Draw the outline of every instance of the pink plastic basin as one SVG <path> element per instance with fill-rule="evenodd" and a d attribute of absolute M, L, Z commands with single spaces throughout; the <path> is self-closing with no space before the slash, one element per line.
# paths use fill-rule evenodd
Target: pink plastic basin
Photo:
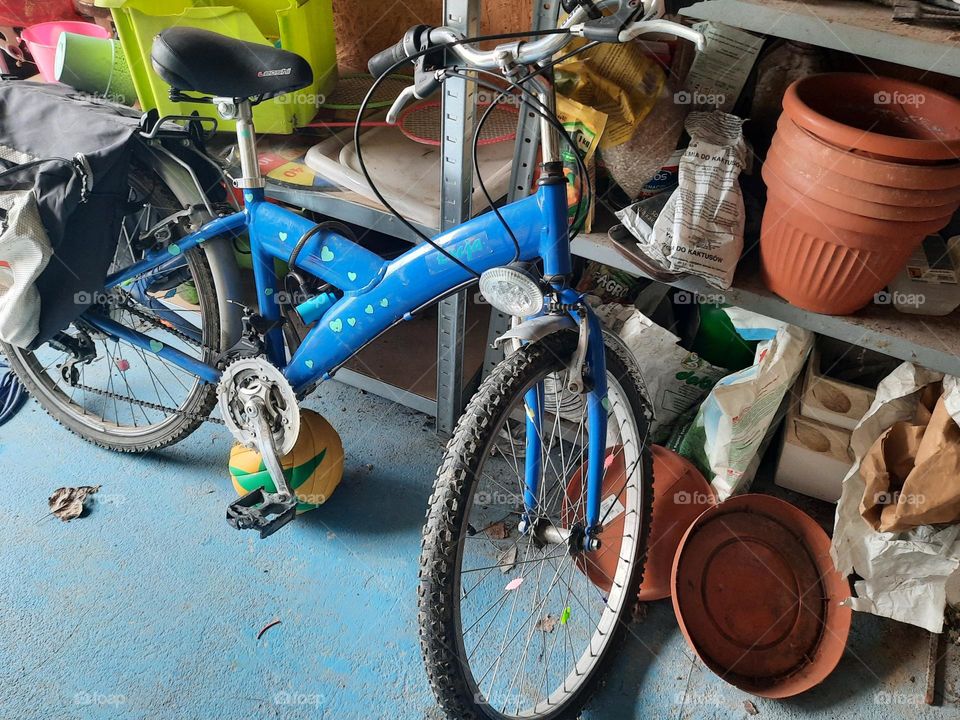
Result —
<path fill-rule="evenodd" d="M 60 35 L 65 32 L 80 34 L 100 38 L 110 38 L 111 34 L 105 29 L 92 23 L 73 21 L 55 21 L 30 26 L 22 31 L 21 37 L 31 54 L 45 82 L 56 82 L 55 71 L 55 63 L 57 46 Z"/>

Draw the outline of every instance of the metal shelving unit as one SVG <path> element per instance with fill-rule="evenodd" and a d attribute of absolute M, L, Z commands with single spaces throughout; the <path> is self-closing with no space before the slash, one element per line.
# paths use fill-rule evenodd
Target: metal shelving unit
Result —
<path fill-rule="evenodd" d="M 892 8 L 859 0 L 819 0 L 815 2 L 796 0 L 706 0 L 682 9 L 681 13 L 689 18 L 720 22 L 740 29 L 805 43 L 936 73 L 960 77 L 960 38 L 955 29 L 944 25 L 910 24 L 892 21 Z M 794 307 L 765 288 L 755 262 L 742 260 L 733 287 L 724 293 L 729 303 L 798 325 L 819 333 L 946 373 L 960 376 L 960 322 L 956 313 L 945 318 L 903 314 L 891 306 L 873 305 L 852 316 L 841 317 L 816 314 Z M 594 234 L 577 243 L 577 253 L 640 274 L 639 270 L 615 249 L 606 236 Z M 713 294 L 717 292 L 698 279 L 685 279 L 674 285 L 694 293 Z"/>
<path fill-rule="evenodd" d="M 512 167 L 507 198 L 508 202 L 521 199 L 529 193 L 535 173 L 539 150 L 539 117 L 525 103 L 519 122 L 514 154 L 515 160 Z M 496 339 L 510 328 L 511 318 L 492 308 L 487 347 L 482 372 L 485 377 L 503 358 L 503 350 L 495 348 L 493 344 Z M 544 0 L 533 4 L 533 22 L 532 29 L 536 31 L 557 26 L 560 8 L 560 0 Z"/>
<path fill-rule="evenodd" d="M 472 216 L 473 171 L 470 140 L 475 122 L 476 85 L 462 78 L 449 78 L 443 84 L 442 110 L 443 118 L 443 134 L 441 160 L 441 197 L 440 232 L 457 226 Z M 466 325 L 467 292 L 462 291 L 440 302 L 438 321 L 437 398 L 437 432 L 443 435 L 451 435 L 465 404 L 463 348 Z M 444 25 L 460 31 L 469 36 L 479 34 L 479 0 L 444 0 Z"/>
<path fill-rule="evenodd" d="M 334 374 L 336 379 L 436 417 L 438 433 L 450 434 L 479 376 L 464 378 L 464 346 L 468 298 L 465 291 L 441 301 L 438 311 L 437 401 L 346 367 Z M 466 80 L 450 79 L 444 85 L 442 102 L 444 121 L 441 172 L 441 228 L 414 225 L 430 237 L 443 229 L 456 226 L 471 216 L 472 172 L 471 141 L 475 109 L 475 86 Z M 418 236 L 388 212 L 352 192 L 331 190 L 320 190 L 268 181 L 266 194 L 272 198 L 414 243 L 420 242 Z M 526 112 L 520 118 L 516 143 L 518 161 L 514 163 L 508 200 L 513 200 L 523 196 L 529 189 L 535 168 L 539 127 L 532 113 Z M 469 34 L 478 34 L 480 0 L 444 0 L 443 23 Z M 557 21 L 560 0 L 546 0 L 534 4 L 533 27 L 539 29 Z M 509 326 L 509 318 L 493 311 L 488 336 L 494 339 Z M 478 374 L 488 372 L 503 356 L 490 347 Z"/>
<path fill-rule="evenodd" d="M 812 331 L 945 373 L 960 376 L 960 324 L 956 315 L 944 317 L 927 317 L 903 314 L 891 306 L 871 306 L 852 316 L 834 316 L 817 314 L 795 307 L 766 289 L 755 263 L 748 258 L 742 261 L 733 285 L 729 290 L 718 291 L 699 278 L 691 277 L 668 284 L 690 293 L 690 300 L 695 302 L 698 296 L 714 299 L 721 295 L 724 302 L 802 327 Z M 604 232 L 580 235 L 573 243 L 573 252 L 578 255 L 639 276 L 647 275 L 617 250 Z"/>
<path fill-rule="evenodd" d="M 859 0 L 819 0 L 814 2 L 798 0 L 704 0 L 681 10 L 681 15 L 698 20 L 711 20 L 752 32 L 778 37 L 939 73 L 960 77 L 960 45 L 955 27 L 901 23 L 892 21 L 892 8 Z"/>

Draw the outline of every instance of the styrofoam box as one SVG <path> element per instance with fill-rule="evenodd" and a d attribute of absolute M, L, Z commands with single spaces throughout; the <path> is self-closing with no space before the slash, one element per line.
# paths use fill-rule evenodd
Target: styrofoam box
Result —
<path fill-rule="evenodd" d="M 849 449 L 851 435 L 849 431 L 815 420 L 802 417 L 794 405 L 787 417 L 781 453 L 774 482 L 781 487 L 829 502 L 837 502 L 840 498 L 843 480 L 853 464 Z"/>
<path fill-rule="evenodd" d="M 834 379 L 820 373 L 820 354 L 815 348 L 808 362 L 800 402 L 800 414 L 804 417 L 820 421 L 826 424 L 852 431 L 873 403 L 875 393 L 873 389 Z"/>

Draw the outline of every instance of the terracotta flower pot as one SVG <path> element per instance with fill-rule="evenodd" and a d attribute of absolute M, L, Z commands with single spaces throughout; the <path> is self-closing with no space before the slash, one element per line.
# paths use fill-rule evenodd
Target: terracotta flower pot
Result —
<path fill-rule="evenodd" d="M 825 167 L 851 178 L 889 187 L 920 190 L 936 190 L 953 189 L 960 186 L 960 163 L 934 166 L 916 166 L 883 161 L 850 153 L 832 146 L 799 127 L 785 115 L 781 115 L 773 144 L 791 150 L 790 154 L 805 161 Z"/>
<path fill-rule="evenodd" d="M 897 158 L 906 163 L 933 161 L 955 161 L 960 159 L 960 100 L 922 85 L 895 79 L 857 73 L 826 73 L 806 77 L 793 83 L 786 91 L 783 102 L 784 113 L 798 125 L 837 147 L 889 158 Z"/>
<path fill-rule="evenodd" d="M 881 221 L 840 211 L 782 189 L 769 192 L 761 228 L 760 250 L 762 277 L 768 288 L 794 305 L 814 312 L 839 315 L 851 314 L 870 303 L 874 296 L 894 278 L 926 235 L 946 223 L 946 219 L 921 223 Z"/>
<path fill-rule="evenodd" d="M 761 228 L 761 264 L 766 286 L 795 305 L 818 313 L 847 314 L 859 309 L 896 276 L 923 238 L 945 226 L 960 204 L 960 101 L 916 85 L 850 73 L 810 76 L 791 85 L 784 99 L 784 111 L 761 174 L 768 187 L 768 202 Z"/>
<path fill-rule="evenodd" d="M 908 200 L 901 197 L 899 203 L 893 205 L 885 200 L 896 199 L 897 193 L 894 189 L 863 183 L 856 190 L 848 185 L 857 182 L 849 179 L 839 181 L 839 176 L 814 166 L 808 168 L 792 166 L 777 153 L 771 149 L 763 166 L 763 176 L 767 182 L 781 182 L 805 197 L 847 212 L 875 219 L 903 221 L 926 221 L 952 216 L 960 203 L 960 190 L 950 193 L 945 204 L 930 205 L 931 200 L 921 191 L 916 191 L 920 205 L 913 205 L 914 199 Z M 859 196 L 866 195 L 884 199 L 876 201 Z"/>
<path fill-rule="evenodd" d="M 845 174 L 835 166 L 825 165 L 815 162 L 812 158 L 795 153 L 783 140 L 773 142 L 763 165 L 779 177 L 787 178 L 794 175 L 798 175 L 835 194 L 888 205 L 916 208 L 929 208 L 949 205 L 960 201 L 960 185 L 944 189 L 912 189 L 861 180 Z"/>

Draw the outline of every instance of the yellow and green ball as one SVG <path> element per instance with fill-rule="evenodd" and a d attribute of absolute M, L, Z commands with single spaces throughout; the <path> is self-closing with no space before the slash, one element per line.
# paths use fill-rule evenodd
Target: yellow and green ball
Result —
<path fill-rule="evenodd" d="M 310 410 L 301 410 L 301 423 L 299 436 L 293 450 L 280 460 L 288 483 L 298 497 L 298 513 L 313 509 L 328 499 L 342 479 L 344 459 L 341 437 L 324 417 Z M 238 444 L 230 451 L 229 470 L 234 487 L 241 496 L 262 487 L 266 492 L 275 492 L 276 488 L 258 452 Z"/>

